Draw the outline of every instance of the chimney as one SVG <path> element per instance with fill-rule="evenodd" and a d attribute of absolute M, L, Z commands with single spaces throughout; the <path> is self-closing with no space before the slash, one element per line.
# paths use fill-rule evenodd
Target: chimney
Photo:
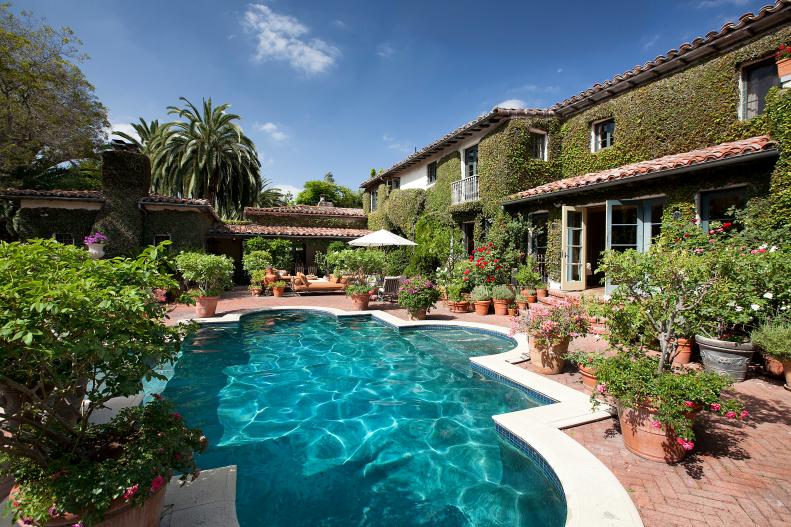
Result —
<path fill-rule="evenodd" d="M 317 206 L 322 207 L 332 207 L 334 206 L 333 202 L 326 201 L 324 195 L 320 195 L 320 198 L 318 203 Z"/>

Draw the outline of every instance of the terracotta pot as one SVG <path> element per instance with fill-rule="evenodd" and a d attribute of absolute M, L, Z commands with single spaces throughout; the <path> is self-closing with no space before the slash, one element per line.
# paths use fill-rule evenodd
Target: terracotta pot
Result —
<path fill-rule="evenodd" d="M 417 309 L 413 310 L 409 310 L 409 315 L 411 320 L 425 320 L 427 315 L 427 310 L 425 309 Z"/>
<path fill-rule="evenodd" d="M 474 302 L 475 310 L 475 315 L 488 315 L 490 306 L 492 302 L 488 300 L 486 301 L 478 301 Z"/>
<path fill-rule="evenodd" d="M 791 76 L 791 59 L 786 58 L 781 60 L 776 61 L 777 68 L 778 72 L 778 76 L 780 77 L 781 81 L 785 77 Z"/>
<path fill-rule="evenodd" d="M 765 368 L 768 374 L 777 377 L 783 376 L 784 372 L 784 367 L 782 361 L 768 355 L 764 355 L 764 360 Z"/>
<path fill-rule="evenodd" d="M 512 317 L 516 316 L 518 312 L 516 307 L 508 307 L 508 315 Z"/>
<path fill-rule="evenodd" d="M 539 298 L 543 298 L 548 296 L 548 290 L 545 288 L 539 288 L 541 289 L 536 289 L 538 299 Z"/>
<path fill-rule="evenodd" d="M 272 292 L 274 297 L 281 297 L 283 296 L 285 291 L 285 287 L 276 287 L 278 288 L 272 287 Z"/>
<path fill-rule="evenodd" d="M 787 390 L 791 391 L 791 359 L 788 359 L 781 361 L 783 365 L 784 375 L 785 379 L 785 383 L 784 388 Z"/>
<path fill-rule="evenodd" d="M 262 291 L 262 289 L 260 288 L 254 288 L 249 290 L 252 296 L 260 296 Z"/>
<path fill-rule="evenodd" d="M 367 293 L 362 294 L 357 294 L 351 295 L 353 303 L 354 309 L 360 311 L 368 309 L 370 299 L 370 295 Z"/>
<path fill-rule="evenodd" d="M 673 430 L 663 425 L 657 429 L 652 424 L 656 419 L 656 411 L 646 406 L 639 406 L 635 409 L 624 408 L 619 405 L 618 410 L 620 425 L 625 447 L 630 451 L 638 456 L 654 461 L 672 463 L 680 461 L 685 457 L 686 452 L 677 442 L 677 437 Z"/>
<path fill-rule="evenodd" d="M 537 303 L 537 295 L 528 295 L 527 298 L 527 302 L 530 303 Z"/>
<path fill-rule="evenodd" d="M 528 302 L 526 301 L 518 301 L 517 304 L 519 311 L 526 311 L 528 308 Z"/>
<path fill-rule="evenodd" d="M 679 365 L 688 364 L 691 360 L 694 338 L 687 339 L 680 337 L 676 339 L 677 351 L 676 356 L 672 359 L 672 364 Z"/>
<path fill-rule="evenodd" d="M 595 368 L 583 366 L 585 365 L 579 363 L 578 368 L 580 372 L 582 380 L 584 386 L 592 390 L 596 387 L 597 383 L 596 376 L 596 372 Z"/>
<path fill-rule="evenodd" d="M 199 296 L 196 300 L 196 313 L 199 318 L 215 317 L 219 296 Z"/>
<path fill-rule="evenodd" d="M 494 311 L 496 315 L 508 315 L 508 308 L 509 300 L 495 299 L 493 301 L 494 307 Z"/>
<path fill-rule="evenodd" d="M 530 361 L 535 370 L 542 374 L 553 375 L 561 373 L 565 365 L 565 357 L 567 353 L 569 344 L 571 339 L 567 338 L 553 345 L 546 347 L 542 347 L 536 346 L 534 337 L 530 334 L 529 339 L 529 345 Z"/>
<path fill-rule="evenodd" d="M 459 301 L 457 302 L 449 302 L 449 306 L 452 312 L 457 313 L 466 313 L 469 309 L 469 303 L 465 301 Z"/>
<path fill-rule="evenodd" d="M 108 511 L 101 522 L 92 524 L 95 527 L 159 527 L 161 515 L 164 503 L 166 485 L 147 499 L 140 508 L 129 502 L 117 499 Z M 71 527 L 80 521 L 79 516 L 68 513 L 58 518 L 49 521 L 44 525 L 48 527 Z M 26 525 L 20 521 L 16 525 Z M 15 492 L 16 486 L 11 492 Z"/>
<path fill-rule="evenodd" d="M 520 294 L 524 297 L 530 296 L 529 295 L 530 289 L 521 289 Z"/>

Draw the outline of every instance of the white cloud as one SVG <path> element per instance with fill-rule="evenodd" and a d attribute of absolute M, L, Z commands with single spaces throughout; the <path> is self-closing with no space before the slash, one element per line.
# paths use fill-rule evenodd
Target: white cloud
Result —
<path fill-rule="evenodd" d="M 411 153 L 415 151 L 414 147 L 406 142 L 397 140 L 385 133 L 382 138 L 388 148 L 402 153 Z"/>
<path fill-rule="evenodd" d="M 347 25 L 344 21 L 339 19 L 335 19 L 332 23 L 335 27 L 342 29 L 344 29 L 348 26 Z"/>
<path fill-rule="evenodd" d="M 255 33 L 258 42 L 254 59 L 259 62 L 270 60 L 286 61 L 293 68 L 306 74 L 317 74 L 327 71 L 335 62 L 340 53 L 337 48 L 320 39 L 314 38 L 308 40 L 307 35 L 311 30 L 294 17 L 276 13 L 267 6 L 260 4 L 251 4 L 244 15 L 243 23 L 245 28 Z"/>
<path fill-rule="evenodd" d="M 389 58 L 395 53 L 395 49 L 387 42 L 385 42 L 378 45 L 376 53 L 379 57 L 384 58 Z"/>
<path fill-rule="evenodd" d="M 557 71 L 557 73 L 561 73 L 563 72 L 563 68 L 558 68 Z"/>
<path fill-rule="evenodd" d="M 518 99 L 508 99 L 497 104 L 494 106 L 501 108 L 508 108 L 512 109 L 521 108 L 528 108 L 527 104 L 524 100 Z"/>
<path fill-rule="evenodd" d="M 139 135 L 130 123 L 112 123 L 110 127 L 104 130 L 108 135 L 110 140 L 116 139 L 119 140 L 123 139 L 117 136 L 111 135 L 111 132 L 117 131 L 125 133 L 139 141 L 140 139 Z"/>
<path fill-rule="evenodd" d="M 295 197 L 304 189 L 299 188 L 292 185 L 275 183 L 273 186 L 279 189 L 284 193 L 291 193 Z"/>
<path fill-rule="evenodd" d="M 271 139 L 277 142 L 281 142 L 287 139 L 288 135 L 279 128 L 279 126 L 272 122 L 267 122 L 262 124 L 256 123 L 254 125 L 254 129 L 258 131 L 263 132 L 269 135 Z"/>
<path fill-rule="evenodd" d="M 714 8 L 728 5 L 737 6 L 742 6 L 747 5 L 749 0 L 703 0 L 698 3 L 697 7 L 701 9 Z"/>
<path fill-rule="evenodd" d="M 647 50 L 653 47 L 658 41 L 660 36 L 656 33 L 655 35 L 643 38 L 643 46 L 642 46 L 644 50 Z"/>

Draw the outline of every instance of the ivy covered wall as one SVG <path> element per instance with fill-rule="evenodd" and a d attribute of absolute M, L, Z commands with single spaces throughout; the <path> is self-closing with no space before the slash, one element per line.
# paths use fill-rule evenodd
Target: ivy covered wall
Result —
<path fill-rule="evenodd" d="M 389 223 L 396 228 L 404 235 L 410 239 L 414 237 L 415 231 L 415 226 L 424 208 L 426 194 L 423 189 L 396 189 L 391 192 L 386 201 L 385 212 Z"/>
<path fill-rule="evenodd" d="M 197 211 L 190 211 L 186 210 L 172 211 L 162 210 L 164 211 L 146 211 L 144 218 L 144 228 L 141 242 L 144 246 L 153 244 L 155 236 L 170 234 L 172 243 L 171 248 L 176 251 L 185 250 L 204 249 L 207 232 L 215 223 L 212 217 L 207 214 Z"/>
<path fill-rule="evenodd" d="M 367 219 L 363 216 L 359 217 L 349 216 L 325 216 L 313 214 L 300 215 L 296 214 L 272 215 L 260 215 L 256 214 L 247 216 L 250 223 L 261 225 L 275 225 L 280 226 L 284 225 L 306 227 L 326 227 L 349 228 L 366 228 L 367 224 Z"/>
<path fill-rule="evenodd" d="M 90 234 L 97 215 L 97 210 L 55 208 L 22 208 L 17 211 L 13 218 L 12 224 L 18 238 L 22 240 L 34 238 L 51 238 L 56 233 L 73 234 L 75 244 L 81 247 L 83 238 Z"/>

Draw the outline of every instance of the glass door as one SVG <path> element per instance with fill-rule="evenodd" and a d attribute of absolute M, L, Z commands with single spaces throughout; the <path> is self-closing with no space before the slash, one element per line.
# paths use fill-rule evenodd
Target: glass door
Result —
<path fill-rule="evenodd" d="M 651 244 L 652 239 L 660 233 L 663 210 L 664 198 L 644 200 L 606 200 L 606 233 L 605 246 L 607 250 L 625 251 L 631 249 L 641 252 L 647 251 Z M 605 288 L 607 295 L 614 287 L 607 278 Z"/>
<path fill-rule="evenodd" d="M 585 289 L 586 283 L 585 263 L 586 259 L 585 251 L 586 219 L 586 209 L 582 207 L 563 206 L 562 213 L 562 238 L 563 252 L 561 262 L 561 290 L 566 291 L 579 291 Z"/>

